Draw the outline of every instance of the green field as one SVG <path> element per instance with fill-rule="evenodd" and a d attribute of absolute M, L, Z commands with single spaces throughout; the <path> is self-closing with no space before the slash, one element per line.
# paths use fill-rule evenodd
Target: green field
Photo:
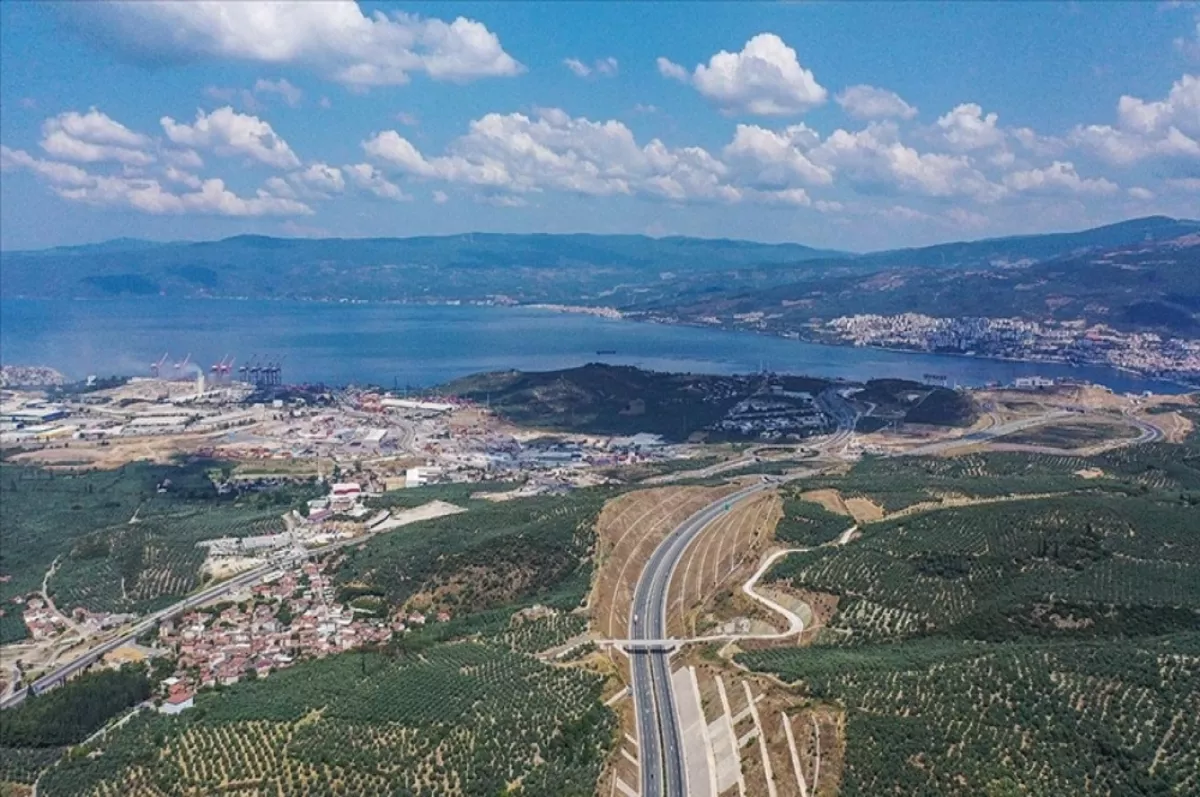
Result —
<path fill-rule="evenodd" d="M 1084 448 L 1106 442 L 1132 439 L 1138 437 L 1139 431 L 1129 425 L 1085 423 L 1064 423 L 1039 426 L 997 438 L 997 442 L 1067 449 Z"/>
<path fill-rule="evenodd" d="M 775 538 L 790 545 L 805 546 L 816 546 L 834 540 L 852 524 L 851 520 L 845 516 L 830 511 L 816 503 L 799 498 L 799 488 L 790 488 L 784 493 L 783 508 L 784 514 L 775 529 Z"/>
<path fill-rule="evenodd" d="M 206 473 L 219 463 L 203 461 L 166 467 L 138 462 L 113 471 L 62 473 L 0 462 L 0 528 L 4 529 L 0 558 L 0 603 L 40 588 L 43 577 L 57 557 L 60 564 L 48 586 L 63 612 L 79 606 L 95 611 L 147 611 L 165 604 L 198 586 L 199 567 L 205 555 L 195 542 L 221 536 L 243 536 L 284 530 L 279 514 L 313 492 L 313 488 L 293 487 L 235 496 L 218 496 Z M 9 611 L 0 620 L 0 642 L 11 642 L 26 635 L 18 613 Z M 164 493 L 156 490 L 167 478 L 172 483 Z"/>
<path fill-rule="evenodd" d="M 395 606 L 416 598 L 426 605 L 448 610 L 454 615 L 537 601 L 569 609 L 578 605 L 586 593 L 591 570 L 590 555 L 594 537 L 594 522 L 605 500 L 615 494 L 613 489 L 595 488 L 560 496 L 547 496 L 493 503 L 483 501 L 466 513 L 443 517 L 373 538 L 364 545 L 349 551 L 336 576 L 344 598 L 375 594 Z"/>
<path fill-rule="evenodd" d="M 1054 493 L 1093 493 L 1137 494 L 1150 490 L 1200 492 L 1200 439 L 1195 438 L 1184 446 L 1163 443 L 1119 448 L 1097 456 L 997 452 L 975 453 L 954 456 L 864 457 L 844 475 L 819 477 L 805 482 L 806 490 L 827 487 L 839 490 L 844 497 L 865 496 L 891 513 L 914 504 L 939 500 L 947 494 L 978 498 Z M 1102 478 L 1083 478 L 1078 472 L 1093 468 L 1102 471 Z"/>
<path fill-rule="evenodd" d="M 940 492 L 982 496 L 1017 495 L 1016 501 L 933 509 L 861 527 L 864 536 L 842 547 L 795 553 L 775 564 L 767 579 L 839 596 L 838 610 L 811 645 L 741 653 L 740 663 L 792 680 L 812 698 L 846 710 L 846 754 L 842 794 L 1065 795 L 1183 795 L 1200 791 L 1200 467 L 1195 443 L 1135 447 L 1092 458 L 1015 454 L 864 461 L 835 482 L 847 493 L 868 495 L 893 509 L 932 499 Z M 1099 468 L 1105 476 L 1085 481 L 1072 474 L 1082 468 Z M 1048 498 L 1018 496 L 1064 491 Z"/>
<path fill-rule="evenodd" d="M 317 661 L 200 697 L 196 708 L 176 718 L 149 715 L 136 718 L 95 747 L 100 757 L 69 756 L 42 778 L 39 793 L 47 795 L 210 795 L 218 793 L 312 795 L 379 795 L 500 794 L 518 784 L 521 795 L 591 795 L 614 733 L 613 715 L 599 703 L 600 678 L 577 669 L 552 667 L 502 646 L 467 641 L 437 644 L 416 654 L 349 653 Z"/>
<path fill-rule="evenodd" d="M 847 710 L 845 771 L 841 794 L 845 797 L 867 797 L 884 794 L 959 795 L 1188 795 L 1200 791 L 1200 634 L 1192 633 L 1130 640 L 973 644 L 932 637 L 900 645 L 885 643 L 853 648 L 786 649 L 741 655 L 742 662 L 802 683 L 811 696 L 835 700 Z"/>

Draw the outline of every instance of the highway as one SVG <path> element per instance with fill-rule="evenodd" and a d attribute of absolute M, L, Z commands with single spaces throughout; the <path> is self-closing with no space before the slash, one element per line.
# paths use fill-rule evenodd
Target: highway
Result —
<path fill-rule="evenodd" d="M 686 797 L 687 789 L 682 742 L 672 686 L 669 662 L 670 647 L 656 646 L 650 649 L 630 649 L 632 681 L 631 690 L 634 698 L 641 772 L 641 797 Z M 671 577 L 688 545 L 713 521 L 723 514 L 729 506 L 769 487 L 771 483 L 765 481 L 738 491 L 707 506 L 691 516 L 669 534 L 650 556 L 638 580 L 631 609 L 630 636 L 631 641 L 667 640 L 667 595 Z"/>

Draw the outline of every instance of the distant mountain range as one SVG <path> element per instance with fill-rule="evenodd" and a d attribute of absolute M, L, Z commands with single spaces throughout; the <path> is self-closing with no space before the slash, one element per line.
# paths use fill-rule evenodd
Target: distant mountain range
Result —
<path fill-rule="evenodd" d="M 1200 235 L 1199 221 L 1149 217 L 1078 232 L 1012 237 L 862 254 L 817 249 L 796 244 L 765 244 L 744 241 L 626 235 L 469 234 L 441 237 L 354 239 L 286 239 L 244 235 L 218 241 L 159 243 L 126 238 L 92 245 L 0 253 L 0 296 L 46 298 L 136 296 L 279 298 L 414 301 L 484 300 L 580 304 L 695 315 L 717 309 L 752 313 L 790 301 L 788 314 L 823 317 L 854 312 L 937 311 L 942 314 L 1069 314 L 1100 306 L 1117 323 L 1190 329 L 1200 308 L 1199 248 L 1172 243 Z"/>

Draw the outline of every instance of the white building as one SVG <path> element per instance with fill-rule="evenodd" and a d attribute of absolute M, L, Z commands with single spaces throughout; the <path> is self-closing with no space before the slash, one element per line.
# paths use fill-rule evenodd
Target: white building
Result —
<path fill-rule="evenodd" d="M 179 714 L 188 709 L 194 707 L 194 693 L 187 691 L 178 691 L 173 693 L 163 701 L 162 705 L 158 709 L 160 713 L 171 715 Z"/>

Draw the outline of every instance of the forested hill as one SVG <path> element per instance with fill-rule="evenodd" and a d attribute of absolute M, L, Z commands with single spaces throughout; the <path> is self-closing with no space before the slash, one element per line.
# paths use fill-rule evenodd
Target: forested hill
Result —
<path fill-rule="evenodd" d="M 346 239 L 292 239 L 244 235 L 212 242 L 157 243 L 133 240 L 110 241 L 102 244 L 0 254 L 0 287 L 6 296 L 56 297 L 134 295 L 285 297 L 414 300 L 426 298 L 468 299 L 503 293 L 527 300 L 563 300 L 604 291 L 623 283 L 657 283 L 675 271 L 714 273 L 744 269 L 779 270 L 816 258 L 846 258 L 846 254 L 794 244 L 767 244 L 744 241 L 632 235 L 549 235 L 469 234 L 441 237 Z"/>
<path fill-rule="evenodd" d="M 764 289 L 663 301 L 660 306 L 647 308 L 650 312 L 687 321 L 714 318 L 727 322 L 749 313 L 762 313 L 769 329 L 781 331 L 802 327 L 812 320 L 857 314 L 893 315 L 912 311 L 932 316 L 1018 317 L 1030 320 L 1085 320 L 1127 330 L 1147 330 L 1188 337 L 1200 337 L 1200 233 L 1165 241 L 1156 241 L 1078 252 L 1031 263 L 961 270 L 933 268 L 893 268 L 857 274 L 845 273 L 814 277 Z"/>
<path fill-rule="evenodd" d="M 6 297 L 57 298 L 131 296 L 286 298 L 412 301 L 474 300 L 500 296 L 519 302 L 577 303 L 631 308 L 717 296 L 731 296 L 818 279 L 852 278 L 888 269 L 954 270 L 1001 267 L 1065 256 L 1089 250 L 1173 239 L 1200 231 L 1200 222 L 1151 217 L 1084 231 L 943 244 L 925 248 L 861 254 L 828 251 L 797 244 L 765 244 L 746 241 L 630 235 L 469 234 L 440 237 L 348 239 L 290 239 L 243 235 L 218 241 L 160 243 L 129 239 L 45 250 L 0 253 L 0 292 Z"/>

